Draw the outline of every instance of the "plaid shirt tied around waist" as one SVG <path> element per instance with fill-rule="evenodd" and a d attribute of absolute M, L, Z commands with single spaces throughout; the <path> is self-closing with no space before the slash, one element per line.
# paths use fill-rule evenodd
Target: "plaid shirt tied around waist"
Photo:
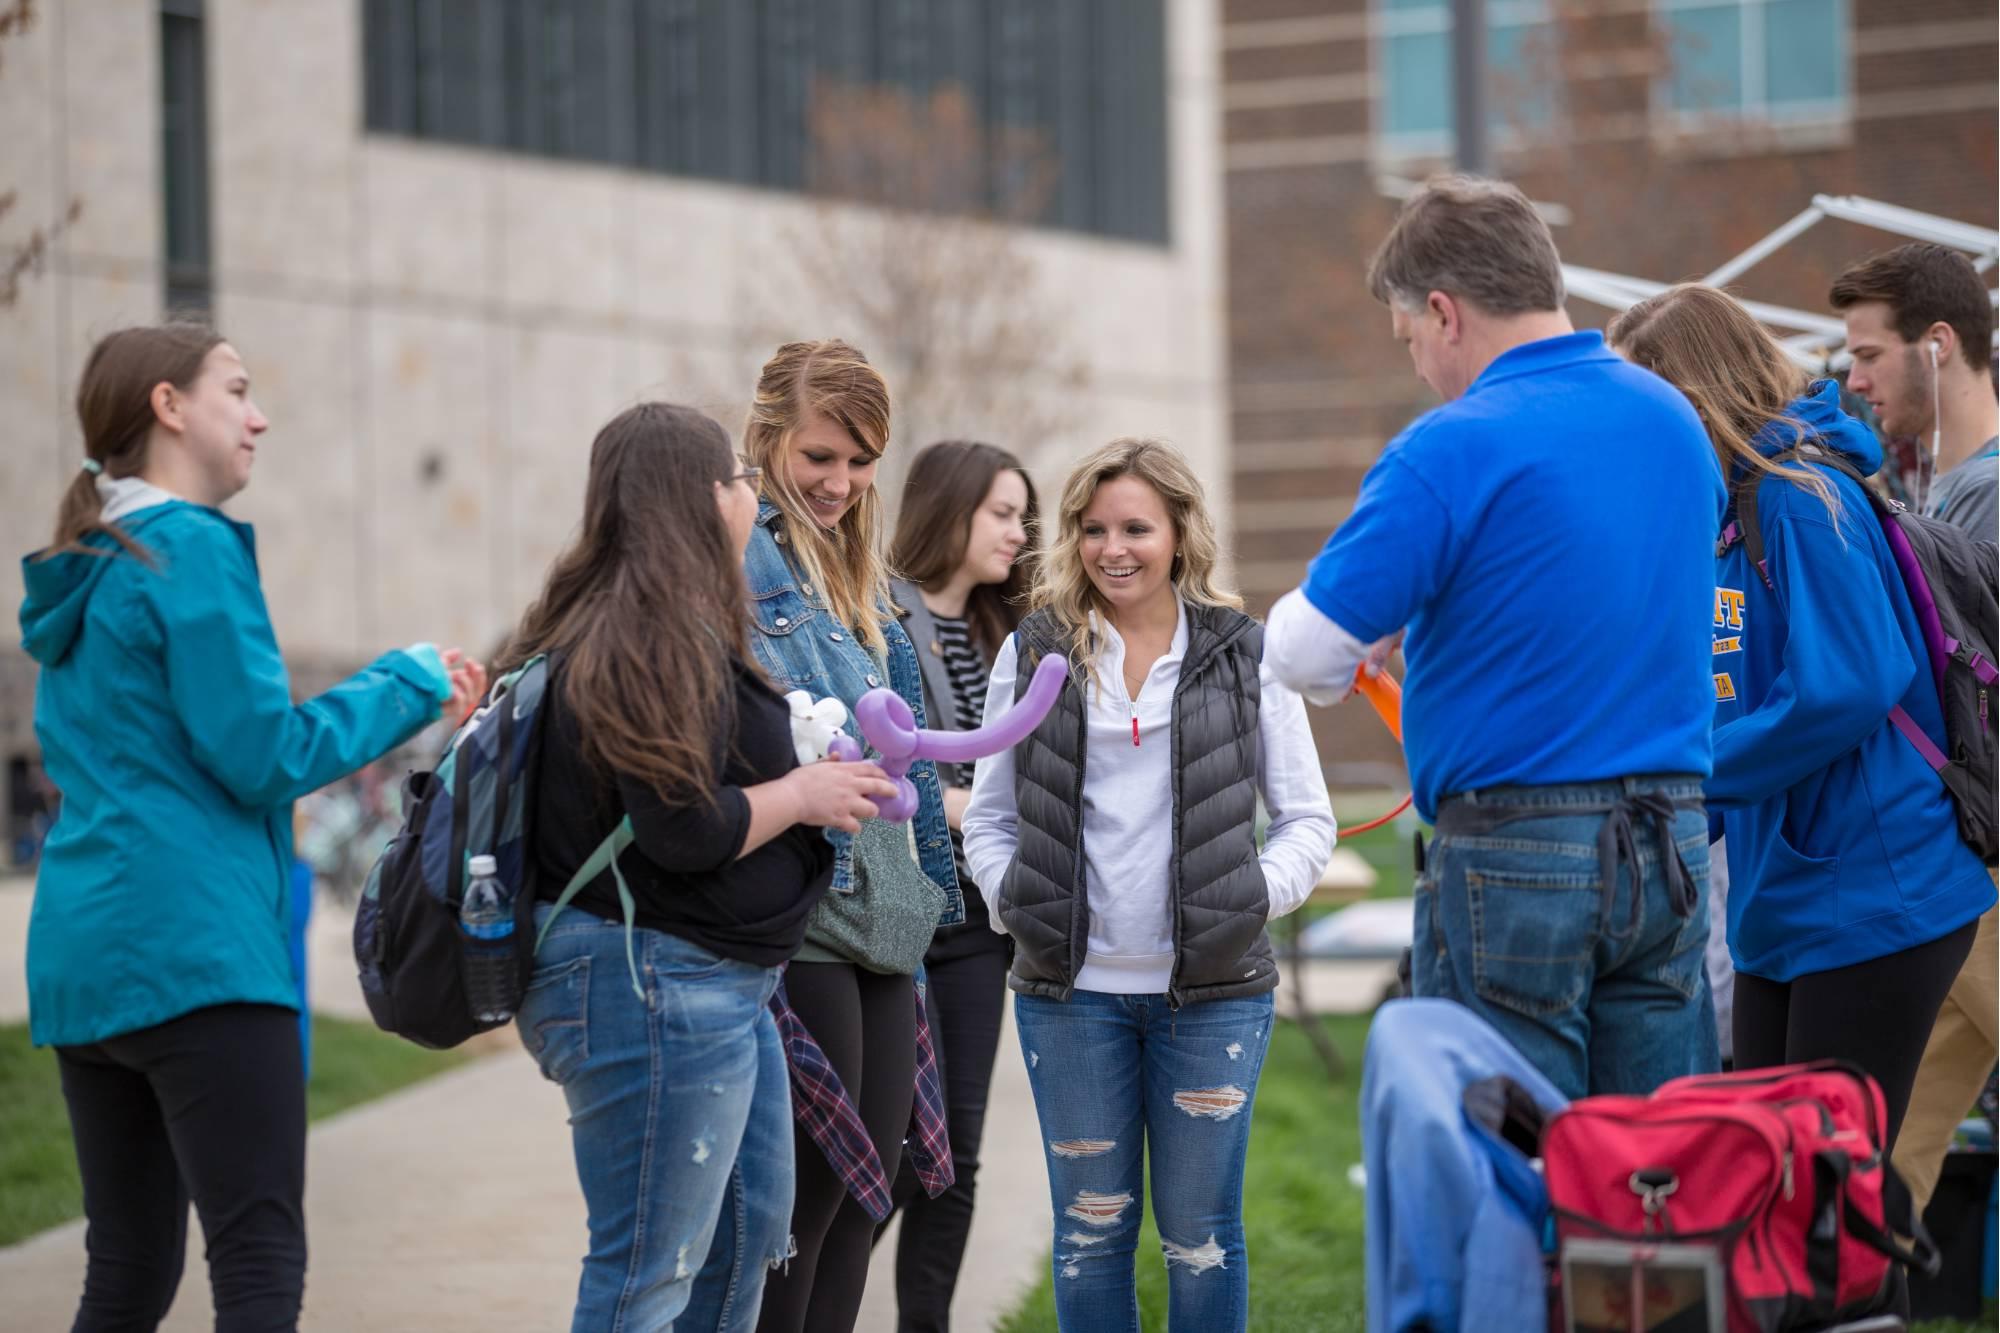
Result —
<path fill-rule="evenodd" d="M 824 1052 L 790 1005 L 782 977 L 769 1003 L 787 1058 L 795 1119 L 805 1129 L 852 1196 L 876 1223 L 884 1222 L 892 1210 L 891 1181 L 853 1101 Z M 946 1125 L 946 1110 L 925 1003 L 927 981 L 921 969 L 914 978 L 913 992 L 916 1009 L 916 1075 L 911 1120 L 904 1149 L 927 1195 L 935 1199 L 956 1179 Z"/>

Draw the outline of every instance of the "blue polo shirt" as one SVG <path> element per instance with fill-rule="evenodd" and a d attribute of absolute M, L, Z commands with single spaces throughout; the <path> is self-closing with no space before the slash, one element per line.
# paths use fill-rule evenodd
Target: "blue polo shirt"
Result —
<path fill-rule="evenodd" d="M 1711 664 L 1714 552 L 1727 497 L 1712 447 L 1691 405 L 1664 380 L 1615 356 L 1591 330 L 1525 344 L 1500 355 L 1459 399 L 1422 415 L 1392 442 L 1364 479 L 1355 510 L 1312 563 L 1302 590 L 1312 605 L 1361 640 L 1372 641 L 1406 627 L 1405 746 L 1419 812 L 1430 820 L 1445 795 L 1502 784 L 1548 785 L 1656 773 L 1709 775 L 1715 694 Z"/>

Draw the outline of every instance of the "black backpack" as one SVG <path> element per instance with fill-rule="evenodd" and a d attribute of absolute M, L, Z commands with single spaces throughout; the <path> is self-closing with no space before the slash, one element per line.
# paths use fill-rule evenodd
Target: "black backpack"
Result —
<path fill-rule="evenodd" d="M 434 770 L 412 774 L 403 785 L 403 824 L 378 859 L 366 882 L 353 925 L 353 946 L 364 998 L 377 1027 L 428 1047 L 449 1048 L 505 1022 L 476 1019 L 463 982 L 462 959 L 468 944 L 458 917 L 473 855 L 494 856 L 499 879 L 512 893 L 516 982 L 511 1010 L 525 992 L 539 940 L 533 933 L 535 895 L 532 823 L 548 691 L 553 679 L 548 658 L 537 656 L 495 682 L 482 706 L 456 730 Z M 627 818 L 573 875 L 557 902 L 558 909 L 607 867 L 617 873 L 616 857 L 634 838 Z M 630 930 L 632 899 L 619 874 L 619 891 Z"/>
<path fill-rule="evenodd" d="M 1950 524 L 1912 513 L 1899 502 L 1883 499 L 1842 458 L 1809 445 L 1777 455 L 1773 462 L 1820 464 L 1850 476 L 1866 495 L 1895 560 L 1919 622 L 1937 690 L 1946 731 L 1947 749 L 1941 752 L 1900 705 L 1890 710 L 1889 721 L 1929 763 L 1954 799 L 1961 838 L 1990 866 L 2000 851 L 2000 830 L 1996 830 L 1996 667 L 1996 638 L 2000 638 L 2000 605 L 1996 601 L 1996 580 L 2000 580 L 2000 550 L 1994 542 L 1977 540 Z M 1771 587 L 1759 525 L 1755 492 L 1761 476 L 1735 488 L 1736 520 L 1726 527 L 1717 546 L 1718 556 L 1739 539 L 1767 588 Z"/>

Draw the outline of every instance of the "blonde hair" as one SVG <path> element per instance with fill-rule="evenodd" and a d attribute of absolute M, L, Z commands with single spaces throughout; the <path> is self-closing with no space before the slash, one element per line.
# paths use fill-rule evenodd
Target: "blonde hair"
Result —
<path fill-rule="evenodd" d="M 892 611 L 886 565 L 880 552 L 882 508 L 878 490 L 872 485 L 856 499 L 831 532 L 817 521 L 791 479 L 787 456 L 789 441 L 815 413 L 839 425 L 861 447 L 877 458 L 887 450 L 892 405 L 886 380 L 859 350 L 839 338 L 784 343 L 762 367 L 745 429 L 744 448 L 749 462 L 763 470 L 762 493 L 777 506 L 789 537 L 787 543 L 806 584 L 821 593 L 828 608 L 871 652 L 886 656 L 887 644 L 881 623 Z"/>
<path fill-rule="evenodd" d="M 1180 451 L 1161 441 L 1123 437 L 1097 449 L 1078 464 L 1067 479 L 1058 504 L 1054 540 L 1041 562 L 1030 603 L 1034 610 L 1046 611 L 1068 636 L 1070 661 L 1095 680 L 1099 647 L 1092 629 L 1093 613 L 1104 614 L 1108 610 L 1090 580 L 1081 553 L 1081 519 L 1102 484 L 1128 475 L 1146 483 L 1163 499 L 1178 544 L 1171 580 L 1181 599 L 1195 605 L 1241 610 L 1242 598 L 1216 581 L 1219 545 L 1200 482 Z"/>
<path fill-rule="evenodd" d="M 1667 380 L 1691 402 L 1702 419 L 1727 481 L 1744 472 L 1756 477 L 1776 476 L 1813 494 L 1825 506 L 1837 529 L 1842 511 L 1838 495 L 1822 473 L 1807 465 L 1776 463 L 1759 452 L 1754 441 L 1767 427 L 1790 433 L 1793 448 L 1808 441 L 1807 427 L 1788 415 L 1789 405 L 1807 391 L 1808 376 L 1789 360 L 1777 342 L 1738 301 L 1717 288 L 1691 283 L 1673 287 L 1622 312 L 1609 326 L 1606 339 L 1621 355 Z"/>

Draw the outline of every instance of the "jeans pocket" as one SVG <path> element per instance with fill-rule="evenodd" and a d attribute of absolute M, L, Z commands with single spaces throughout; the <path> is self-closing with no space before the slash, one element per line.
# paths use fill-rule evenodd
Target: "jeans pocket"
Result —
<path fill-rule="evenodd" d="M 688 1036 L 718 1037 L 752 1026 L 772 993 L 771 970 L 715 955 L 691 943 L 676 939 L 671 947 L 655 951 L 647 966 L 654 973 L 649 982 L 658 989 L 657 1008 L 669 1030 Z"/>
<path fill-rule="evenodd" d="M 584 956 L 535 970 L 515 1021 L 524 1044 L 546 1078 L 561 1085 L 589 1059 L 588 1004 L 591 958 Z"/>
<path fill-rule="evenodd" d="M 1602 892 L 1594 858 L 1564 869 L 1578 859 L 1563 856 L 1527 857 L 1517 851 L 1486 855 L 1457 853 L 1453 870 L 1463 874 L 1470 917 L 1474 990 L 1482 1000 L 1532 1017 L 1569 1010 L 1581 1000 L 1595 971 L 1594 955 L 1600 937 Z"/>
<path fill-rule="evenodd" d="M 1668 906 L 1663 866 L 1658 881 L 1647 884 L 1647 913 L 1650 919 L 1657 903 L 1661 918 L 1675 923 L 1670 944 L 1653 976 L 1691 1000 L 1698 992 L 1705 974 L 1709 921 L 1708 897 L 1709 851 L 1705 826 L 1697 833 L 1677 838 L 1676 849 L 1698 891 L 1694 909 L 1686 919 L 1675 918 Z"/>

